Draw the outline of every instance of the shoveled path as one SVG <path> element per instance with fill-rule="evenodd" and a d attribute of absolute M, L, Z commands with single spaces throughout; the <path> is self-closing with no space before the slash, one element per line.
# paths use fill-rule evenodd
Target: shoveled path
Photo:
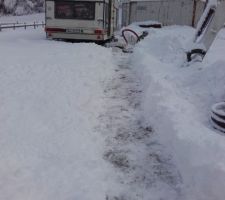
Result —
<path fill-rule="evenodd" d="M 114 54 L 117 65 L 114 76 L 105 89 L 105 93 L 107 97 L 106 113 L 100 117 L 102 124 L 102 131 L 105 136 L 106 134 L 106 150 L 103 156 L 105 160 L 111 164 L 114 168 L 115 176 L 119 185 L 120 191 L 107 195 L 105 200 L 172 200 L 179 199 L 181 195 L 180 189 L 181 179 L 178 172 L 172 163 L 171 157 L 166 153 L 163 147 L 158 140 L 157 136 L 152 127 L 145 127 L 142 123 L 140 100 L 142 97 L 142 88 L 139 80 L 132 69 L 132 65 L 129 61 L 129 57 L 133 54 L 124 54 L 115 50 Z"/>

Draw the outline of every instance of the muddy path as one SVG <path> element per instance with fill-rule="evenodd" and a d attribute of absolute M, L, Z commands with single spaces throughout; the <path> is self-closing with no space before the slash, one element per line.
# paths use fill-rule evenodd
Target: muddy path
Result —
<path fill-rule="evenodd" d="M 140 80 L 137 78 L 130 62 L 130 56 L 133 54 L 126 54 L 119 52 L 114 52 L 115 59 L 117 63 L 114 76 L 105 89 L 105 93 L 108 101 L 106 108 L 106 113 L 99 118 L 103 124 L 102 131 L 106 138 L 106 149 L 103 158 L 113 166 L 115 175 L 121 190 L 116 194 L 107 194 L 106 200 L 171 200 L 180 199 L 181 195 L 181 185 L 182 181 L 178 171 L 172 161 L 172 157 L 168 154 L 159 141 L 157 135 L 154 131 L 154 127 L 147 126 L 147 127 L 142 124 L 141 106 L 142 88 Z"/>

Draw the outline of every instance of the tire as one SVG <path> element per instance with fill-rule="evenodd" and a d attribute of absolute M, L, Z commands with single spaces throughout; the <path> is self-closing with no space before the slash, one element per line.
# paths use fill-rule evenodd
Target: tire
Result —
<path fill-rule="evenodd" d="M 214 127 L 215 128 L 223 132 L 225 132 L 225 102 L 220 102 L 222 103 L 217 103 L 212 106 L 211 111 L 211 120 Z"/>
<path fill-rule="evenodd" d="M 187 52 L 187 62 L 193 61 L 192 60 L 192 55 L 197 54 L 202 56 L 202 58 L 206 55 L 206 51 L 202 49 L 194 49 L 189 52 Z"/>
<path fill-rule="evenodd" d="M 212 112 L 217 116 L 225 121 L 225 102 L 220 102 L 222 103 L 217 103 L 212 106 Z"/>

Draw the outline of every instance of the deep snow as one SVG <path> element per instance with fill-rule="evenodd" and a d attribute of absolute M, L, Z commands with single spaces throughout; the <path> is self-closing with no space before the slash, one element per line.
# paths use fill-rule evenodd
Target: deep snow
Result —
<path fill-rule="evenodd" d="M 166 146 L 173 156 L 177 166 L 181 174 L 183 182 L 183 190 L 186 195 L 186 199 L 207 200 L 213 199 L 218 200 L 224 199 L 225 177 L 225 139 L 224 135 L 213 129 L 210 123 L 210 111 L 212 104 L 225 100 L 225 60 L 224 56 L 225 46 L 224 29 L 220 32 L 216 40 L 202 63 L 198 62 L 189 64 L 185 64 L 185 52 L 186 48 L 193 38 L 194 30 L 188 27 L 171 26 L 158 30 L 150 31 L 149 37 L 139 44 L 135 50 L 134 55 L 132 59 L 134 67 L 142 81 L 143 88 L 142 105 L 144 120 L 147 125 L 151 124 L 159 136 L 162 143 Z"/>
<path fill-rule="evenodd" d="M 96 199 L 105 199 L 106 194 L 113 186 L 113 178 L 109 175 L 110 167 L 103 159 L 104 136 L 97 130 L 99 113 L 103 112 L 104 98 L 104 85 L 106 80 L 110 79 L 114 67 L 112 54 L 110 50 L 93 44 L 73 44 L 46 40 L 43 28 L 35 30 L 29 28 L 26 32 L 22 29 L 1 32 L 0 41 L 0 102 L 0 138 L 0 199 L 20 200 L 25 199 L 42 200 L 81 199 L 85 200 Z"/>
<path fill-rule="evenodd" d="M 194 28 L 179 26 L 173 26 L 155 30 L 150 28 L 148 37 L 136 45 L 133 54 L 125 55 L 118 51 L 93 44 L 80 43 L 76 44 L 46 40 L 43 28 L 34 29 L 3 30 L 0 34 L 0 168 L 0 199 L 18 200 L 22 199 L 43 200 L 75 200 L 105 199 L 112 200 L 190 200 L 223 200 L 225 195 L 225 139 L 224 135 L 213 129 L 210 123 L 209 117 L 210 109 L 213 103 L 224 101 L 225 95 L 224 89 L 225 81 L 225 59 L 223 55 L 225 50 L 224 29 L 219 35 L 202 63 L 198 62 L 185 65 L 185 50 L 193 39 L 194 35 Z M 36 21 L 40 21 L 43 16 L 39 15 Z M 8 19 L 18 21 L 15 17 Z M 137 29 L 134 24 L 132 28 Z"/>

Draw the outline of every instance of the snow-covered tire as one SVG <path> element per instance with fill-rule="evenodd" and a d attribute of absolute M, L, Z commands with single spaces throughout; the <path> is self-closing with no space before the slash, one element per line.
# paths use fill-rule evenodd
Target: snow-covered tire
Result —
<path fill-rule="evenodd" d="M 212 106 L 211 113 L 211 120 L 214 127 L 215 128 L 223 132 L 225 132 L 225 102 L 220 102 L 222 103 L 217 103 Z"/>
<path fill-rule="evenodd" d="M 206 51 L 202 49 L 192 49 L 191 51 L 187 52 L 187 62 L 193 61 L 192 60 L 192 55 L 197 54 L 197 55 L 201 55 L 203 59 L 204 55 L 205 57 Z"/>

